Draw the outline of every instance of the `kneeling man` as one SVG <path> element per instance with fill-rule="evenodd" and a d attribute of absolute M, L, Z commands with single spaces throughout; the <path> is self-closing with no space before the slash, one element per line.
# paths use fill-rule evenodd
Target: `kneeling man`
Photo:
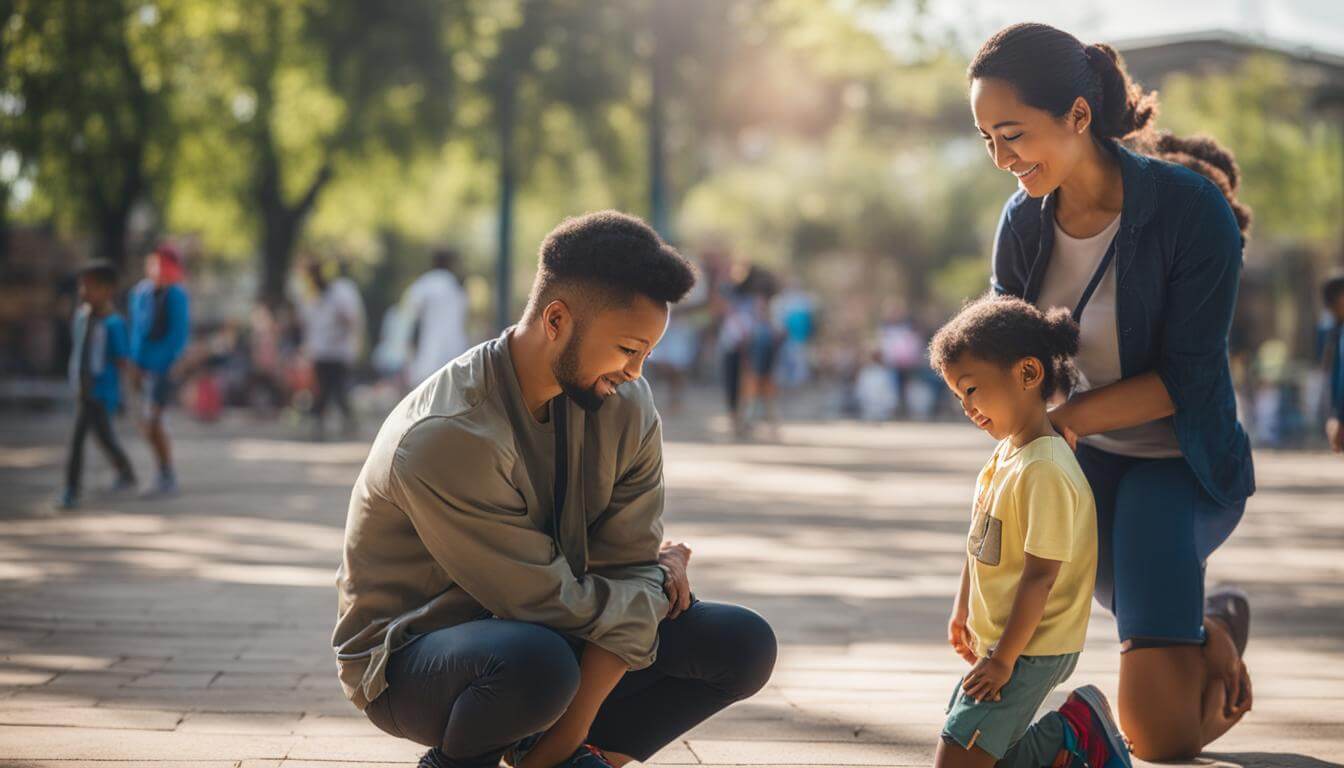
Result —
<path fill-rule="evenodd" d="M 528 305 L 520 323 L 456 359 L 413 390 L 385 420 L 354 487 L 347 518 L 334 643 L 344 693 L 383 731 L 430 747 L 419 765 L 495 767 L 502 757 L 516 768 L 602 767 L 647 759 L 675 738 L 730 704 L 757 693 L 771 675 L 776 655 L 774 632 L 760 616 L 742 607 L 694 600 L 686 575 L 688 548 L 662 544 L 663 481 L 660 420 L 641 369 L 668 324 L 669 306 L 687 294 L 696 277 L 689 263 L 639 220 L 613 211 L 567 220 L 546 237 Z"/>

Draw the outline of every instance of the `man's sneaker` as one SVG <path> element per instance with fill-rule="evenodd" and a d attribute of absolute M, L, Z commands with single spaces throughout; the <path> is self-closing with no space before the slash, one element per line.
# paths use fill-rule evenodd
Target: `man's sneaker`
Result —
<path fill-rule="evenodd" d="M 1074 690 L 1058 711 L 1070 727 L 1065 732 L 1065 753 L 1061 755 L 1062 761 L 1056 761 L 1056 765 L 1071 768 L 1132 768 L 1129 746 L 1116 723 L 1104 694 L 1096 686 L 1088 685 Z"/>
<path fill-rule="evenodd" d="M 1204 614 L 1223 623 L 1228 629 L 1239 656 L 1243 656 L 1248 641 L 1250 618 L 1249 599 L 1243 590 L 1229 586 L 1220 586 L 1205 598 Z"/>
<path fill-rule="evenodd" d="M 137 487 L 137 482 L 135 476 L 120 476 L 108 489 L 109 493 L 114 494 L 123 494 L 135 491 Z"/>
<path fill-rule="evenodd" d="M 528 751 L 530 751 L 540 739 L 542 735 L 541 733 L 536 733 L 522 739 L 507 750 L 502 757 L 504 763 L 512 768 L 516 768 Z"/>
<path fill-rule="evenodd" d="M 579 747 L 570 757 L 567 761 L 561 763 L 557 768 L 613 768 L 601 750 L 588 744 L 584 744 Z"/>

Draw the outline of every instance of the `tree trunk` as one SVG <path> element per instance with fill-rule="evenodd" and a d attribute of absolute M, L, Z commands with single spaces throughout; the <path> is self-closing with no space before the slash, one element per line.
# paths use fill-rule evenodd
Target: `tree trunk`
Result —
<path fill-rule="evenodd" d="M 651 90 L 648 117 L 649 207 L 652 226 L 664 240 L 672 240 L 666 195 L 665 130 L 664 99 L 667 77 L 666 47 L 660 42 L 659 27 L 659 10 L 661 3 L 655 0 L 652 16 L 654 22 L 652 31 L 653 49 L 650 61 Z"/>
<path fill-rule="evenodd" d="M 499 207 L 497 237 L 498 248 L 496 278 L 496 328 L 501 331 L 514 321 L 511 308 L 512 290 L 512 242 L 513 206 L 515 194 L 514 143 L 515 98 L 512 84 L 496 92 L 496 114 L 499 149 L 498 168 Z"/>

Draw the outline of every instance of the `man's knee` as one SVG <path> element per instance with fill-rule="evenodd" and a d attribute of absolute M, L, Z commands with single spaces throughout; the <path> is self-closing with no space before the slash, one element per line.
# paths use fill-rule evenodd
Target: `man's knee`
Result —
<path fill-rule="evenodd" d="M 700 639 L 704 646 L 720 649 L 724 652 L 715 656 L 721 660 L 721 665 L 714 677 L 715 685 L 735 700 L 745 699 L 757 693 L 770 679 L 777 658 L 777 641 L 772 628 L 764 618 L 749 609 L 740 606 L 716 605 L 714 620 L 706 624 L 704 635 Z"/>
<path fill-rule="evenodd" d="M 579 665 L 575 655 L 568 643 L 556 632 L 541 627 L 531 626 L 528 631 L 519 635 L 507 644 L 499 648 L 493 662 L 492 676 L 499 685 L 528 692 L 521 700 L 527 703 L 518 714 L 529 720 L 542 720 L 546 726 L 563 713 L 578 690 L 580 679 Z"/>

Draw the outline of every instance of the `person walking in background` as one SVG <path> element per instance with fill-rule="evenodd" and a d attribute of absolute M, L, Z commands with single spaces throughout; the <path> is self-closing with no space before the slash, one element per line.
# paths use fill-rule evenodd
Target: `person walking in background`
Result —
<path fill-rule="evenodd" d="M 84 440 L 89 429 L 118 473 L 113 491 L 134 489 L 136 478 L 130 460 L 118 441 L 112 422 L 112 416 L 119 411 L 121 402 L 120 373 L 124 370 L 130 374 L 130 344 L 125 321 L 115 310 L 112 299 L 117 287 L 118 272 L 110 263 L 96 262 L 84 268 L 79 275 L 79 305 L 76 310 L 72 326 L 73 345 L 69 363 L 69 376 L 76 395 L 76 416 L 68 453 L 65 486 L 59 501 L 60 509 L 76 508 L 80 498 Z"/>
<path fill-rule="evenodd" d="M 148 495 L 168 495 L 177 492 L 178 482 L 173 466 L 171 444 L 164 425 L 165 410 L 174 397 L 174 367 L 186 347 L 190 329 L 189 296 L 183 285 L 184 273 L 180 253 L 167 243 L 158 246 L 145 260 L 145 277 L 133 289 L 129 298 L 131 356 L 138 370 L 144 402 L 141 424 L 143 432 L 153 451 L 158 467 L 157 478 Z"/>
<path fill-rule="evenodd" d="M 1332 450 L 1337 453 L 1344 452 L 1344 273 L 1339 273 L 1327 280 L 1323 286 L 1322 291 L 1326 314 L 1321 331 L 1322 359 L 1326 370 L 1330 409 L 1325 428 L 1327 439 Z"/>
<path fill-rule="evenodd" d="M 806 385 L 811 380 L 812 348 L 817 329 L 817 297 L 805 289 L 801 279 L 795 275 L 787 279 L 785 290 L 772 301 L 772 313 L 778 326 L 782 329 L 784 337 L 779 353 L 779 380 L 785 387 L 796 387 Z"/>
<path fill-rule="evenodd" d="M 459 264 L 459 254 L 454 249 L 444 248 L 433 252 L 431 269 L 423 274 L 407 288 L 401 303 L 402 324 L 413 337 L 413 351 L 406 369 L 407 385 L 412 388 L 459 355 L 468 348 L 467 321 L 468 298 L 455 272 Z"/>
<path fill-rule="evenodd" d="M 325 439 L 325 414 L 329 403 L 334 400 L 342 415 L 345 435 L 357 432 L 357 421 L 348 396 L 350 371 L 358 359 L 362 345 L 365 317 L 363 303 L 358 287 L 338 265 L 309 262 L 307 272 L 315 293 L 304 314 L 304 343 L 306 355 L 313 365 L 316 389 L 312 410 L 315 440 Z"/>
<path fill-rule="evenodd" d="M 771 310 L 771 298 L 774 293 L 773 275 L 759 270 L 760 279 L 757 284 L 748 288 L 750 297 L 748 321 L 749 329 L 745 347 L 741 380 L 741 415 L 747 430 L 754 421 L 763 421 L 772 433 L 777 430 L 778 424 L 776 371 L 779 353 L 784 337 L 783 332 L 775 322 Z"/>

